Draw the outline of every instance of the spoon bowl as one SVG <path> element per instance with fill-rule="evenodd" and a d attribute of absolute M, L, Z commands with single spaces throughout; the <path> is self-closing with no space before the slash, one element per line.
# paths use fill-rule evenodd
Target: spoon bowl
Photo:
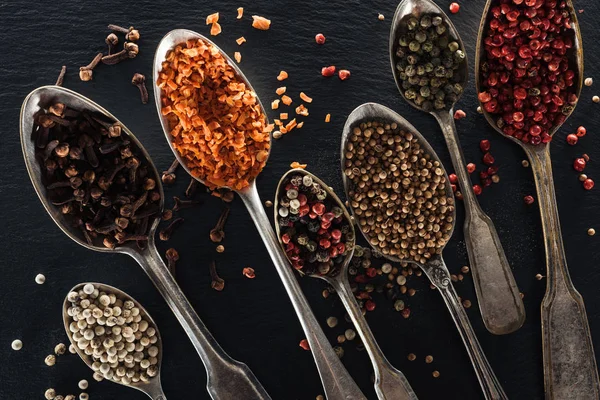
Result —
<path fill-rule="evenodd" d="M 403 260 L 397 257 L 382 253 L 379 249 L 373 248 L 386 258 L 395 262 L 405 261 L 418 265 L 425 273 L 433 284 L 437 287 L 445 302 L 455 323 L 467 350 L 486 399 L 503 399 L 507 398 L 486 357 L 471 326 L 467 315 L 451 283 L 450 274 L 440 253 L 435 255 L 426 263 L 422 263 L 407 259 Z M 347 198 L 350 198 L 349 193 L 352 188 L 350 181 L 343 172 L 346 168 L 345 162 L 346 144 L 353 129 L 361 123 L 368 121 L 377 121 L 387 123 L 396 123 L 400 129 L 412 133 L 431 157 L 432 161 L 440 161 L 435 152 L 422 135 L 407 121 L 399 115 L 388 108 L 376 103 L 366 103 L 356 108 L 348 117 L 343 130 L 341 152 L 341 166 L 344 186 Z M 446 193 L 450 197 L 452 192 L 446 171 L 440 162 L 440 167 L 443 171 L 446 182 Z M 367 243 L 371 243 L 368 236 L 358 223 L 359 229 L 363 234 Z M 350 212 L 357 218 L 352 207 Z M 455 217 L 455 208 L 452 215 Z M 454 217 L 452 225 L 454 226 Z"/>
<path fill-rule="evenodd" d="M 466 167 L 467 163 L 462 151 L 453 116 L 453 107 L 463 94 L 459 93 L 455 102 L 449 109 L 431 110 L 429 113 L 435 117 L 441 128 L 446 142 L 461 191 L 466 214 L 464 228 L 465 242 L 473 275 L 473 280 L 483 321 L 489 332 L 496 334 L 508 334 L 520 328 L 525 320 L 524 305 L 494 224 L 481 208 L 473 190 L 473 185 Z M 458 32 L 450 19 L 440 7 L 430 0 L 403 0 L 398 6 L 391 24 L 389 48 L 392 71 L 398 89 L 402 96 L 412 106 L 422 111 L 427 111 L 406 98 L 396 65 L 396 47 L 400 36 L 408 31 L 407 22 L 412 17 L 418 18 L 425 14 L 439 15 L 447 27 L 449 36 L 459 44 L 459 48 L 465 51 L 465 46 Z M 466 89 L 468 81 L 468 60 L 466 56 L 457 69 L 459 83 Z"/>
<path fill-rule="evenodd" d="M 131 300 L 140 311 L 140 315 L 155 329 L 158 340 L 155 345 L 160 350 L 157 356 L 158 362 L 157 364 L 158 370 L 157 376 L 151 378 L 146 382 L 141 381 L 128 384 L 110 379 L 109 380 L 118 384 L 136 389 L 146 394 L 151 398 L 155 400 L 167 400 L 162 389 L 160 376 L 162 357 L 162 341 L 159 330 L 155 322 L 147 311 L 140 303 L 124 292 L 112 286 L 99 283 L 89 282 L 77 284 L 69 292 L 77 292 L 83 289 L 84 286 L 89 283 L 93 284 L 95 288 L 102 292 L 109 294 L 114 294 L 123 299 Z M 72 336 L 72 333 L 69 328 L 72 318 L 68 315 L 67 311 L 71 304 L 66 296 L 63 305 L 62 313 L 65 330 L 70 341 L 77 353 L 87 366 L 91 369 L 94 361 L 92 357 L 88 355 L 78 347 L 77 343 Z"/>

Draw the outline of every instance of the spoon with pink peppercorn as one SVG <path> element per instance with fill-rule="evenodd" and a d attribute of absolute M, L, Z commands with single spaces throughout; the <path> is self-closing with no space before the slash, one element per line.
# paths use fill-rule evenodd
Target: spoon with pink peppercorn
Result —
<path fill-rule="evenodd" d="M 536 185 L 545 244 L 547 271 L 547 290 L 541 306 L 545 388 L 547 399 L 596 399 L 600 397 L 600 385 L 588 321 L 582 297 L 574 287 L 569 275 L 561 232 L 552 172 L 550 145 L 553 136 L 572 113 L 577 103 L 583 83 L 583 60 L 582 39 L 575 11 L 571 1 L 543 0 L 507 1 L 487 1 L 479 31 L 475 70 L 477 91 L 483 113 L 489 124 L 498 132 L 521 146 L 529 158 Z"/>
<path fill-rule="evenodd" d="M 274 217 L 277 235 L 281 246 L 291 264 L 300 274 L 325 280 L 332 286 L 342 301 L 360 336 L 372 362 L 375 376 L 375 390 L 380 400 L 416 400 L 417 397 L 403 373 L 392 366 L 383 353 L 365 319 L 352 291 L 348 278 L 348 268 L 354 252 L 355 240 L 355 233 L 351 217 L 341 201 L 329 186 L 314 175 L 302 169 L 292 169 L 283 175 L 277 187 L 274 208 Z"/>
<path fill-rule="evenodd" d="M 499 335 L 511 333 L 520 328 L 525 320 L 524 305 L 494 224 L 478 203 L 475 191 L 482 189 L 472 185 L 453 117 L 455 105 L 460 98 L 468 81 L 468 66 L 464 46 L 456 29 L 448 17 L 432 0 L 403 0 L 396 10 L 391 27 L 389 49 L 394 78 L 401 94 L 410 105 L 435 117 L 442 130 L 463 197 L 465 210 L 464 235 L 475 288 L 483 321 L 489 332 Z"/>

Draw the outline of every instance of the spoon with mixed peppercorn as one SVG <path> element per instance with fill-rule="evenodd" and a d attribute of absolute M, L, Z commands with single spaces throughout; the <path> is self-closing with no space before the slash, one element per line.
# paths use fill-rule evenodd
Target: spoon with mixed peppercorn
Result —
<path fill-rule="evenodd" d="M 582 40 L 576 12 L 571 1 L 543 0 L 527 0 L 519 2 L 487 1 L 479 30 L 475 70 L 476 87 L 483 114 L 490 125 L 501 134 L 521 146 L 529 158 L 536 186 L 543 231 L 546 256 L 547 288 L 541 307 L 546 399 L 576 398 L 581 399 L 596 399 L 600 397 L 600 384 L 589 325 L 582 296 L 574 287 L 569 274 L 560 227 L 550 154 L 550 144 L 553 136 L 573 112 L 581 92 L 583 81 L 583 57 Z M 591 188 L 593 182 L 588 178 L 583 183 L 585 189 Z M 578 136 L 586 134 L 579 129 Z"/>
<path fill-rule="evenodd" d="M 362 340 L 372 362 L 375 378 L 375 390 L 379 399 L 415 400 L 417 397 L 403 373 L 392 366 L 383 353 L 376 341 L 353 294 L 348 278 L 348 267 L 354 253 L 355 233 L 351 218 L 341 201 L 327 185 L 314 175 L 302 169 L 292 169 L 282 177 L 277 187 L 274 208 L 274 215 L 276 230 L 280 245 L 285 252 L 290 263 L 300 274 L 325 280 L 332 286 L 340 297 Z"/>
<path fill-rule="evenodd" d="M 419 266 L 437 288 L 448 308 L 463 341 L 486 399 L 503 399 L 507 398 L 480 345 L 463 306 L 451 282 L 450 274 L 442 257 L 442 251 L 452 235 L 455 219 L 455 202 L 448 177 L 437 155 L 421 134 L 401 116 L 388 108 L 376 103 L 366 103 L 356 108 L 348 117 L 342 134 L 341 153 L 341 163 L 343 181 L 350 209 L 357 227 L 374 250 L 391 261 L 413 263 Z"/>
<path fill-rule="evenodd" d="M 464 235 L 480 310 L 486 328 L 493 334 L 508 334 L 520 328 L 526 319 L 523 302 L 493 222 L 480 207 L 470 179 L 466 161 L 462 152 L 453 116 L 453 108 L 463 93 L 468 77 L 467 59 L 463 44 L 457 31 L 448 17 L 435 3 L 429 0 L 403 0 L 396 10 L 391 27 L 389 49 L 393 74 L 400 93 L 410 105 L 435 117 L 442 129 L 461 190 L 466 214 L 464 226 Z"/>
<path fill-rule="evenodd" d="M 230 399 L 239 396 L 250 399 L 271 399 L 248 366 L 231 358 L 220 346 L 198 316 L 176 282 L 156 249 L 154 238 L 163 207 L 164 193 L 158 173 L 148 153 L 130 130 L 104 108 L 76 92 L 57 86 L 45 86 L 32 91 L 24 101 L 21 111 L 20 131 L 22 148 L 28 172 L 35 190 L 41 202 L 54 221 L 67 236 L 79 244 L 91 250 L 107 253 L 122 253 L 133 257 L 146 272 L 181 324 L 207 369 L 207 389 L 213 399 Z"/>

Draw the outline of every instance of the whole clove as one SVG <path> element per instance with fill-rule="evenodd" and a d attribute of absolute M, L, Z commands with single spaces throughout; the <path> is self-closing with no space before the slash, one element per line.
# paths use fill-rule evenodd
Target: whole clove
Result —
<path fill-rule="evenodd" d="M 184 220 L 183 218 L 176 218 L 164 229 L 159 232 L 159 236 L 160 240 L 164 241 L 168 241 L 171 237 L 174 231 Z"/>
<path fill-rule="evenodd" d="M 179 160 L 175 159 L 169 168 L 165 171 L 163 171 L 162 176 L 162 182 L 165 184 L 172 184 L 175 182 L 176 176 L 175 172 L 179 165 Z"/>
<path fill-rule="evenodd" d="M 183 209 L 190 208 L 203 203 L 203 201 L 201 200 L 181 200 L 179 197 L 175 196 L 173 197 L 175 204 L 173 207 L 173 211 L 177 212 Z"/>
<path fill-rule="evenodd" d="M 212 259 L 210 266 L 210 272 L 212 281 L 211 284 L 211 288 L 212 288 L 217 291 L 221 291 L 224 289 L 225 283 L 223 279 L 217 274 L 215 261 L 213 260 Z"/>
<path fill-rule="evenodd" d="M 210 232 L 210 240 L 215 243 L 219 243 L 223 240 L 225 236 L 224 229 L 223 229 L 229 214 L 230 208 L 226 207 L 221 214 L 218 220 L 216 225 Z"/>
<path fill-rule="evenodd" d="M 125 33 L 125 36 L 126 40 L 134 42 L 139 41 L 140 37 L 139 31 L 132 26 L 128 28 L 125 28 L 117 25 L 111 24 L 109 24 L 107 28 L 115 32 Z"/>
<path fill-rule="evenodd" d="M 64 81 L 64 79 L 66 72 L 67 67 L 63 65 L 59 74 L 59 75 L 55 84 L 57 86 L 62 86 Z"/>
<path fill-rule="evenodd" d="M 46 189 L 46 195 L 51 203 L 57 207 L 68 223 L 81 232 L 81 237 L 90 245 L 101 246 L 111 249 L 135 240 L 141 247 L 148 239 L 149 226 L 148 218 L 160 212 L 160 193 L 149 196 L 145 187 L 149 181 L 156 182 L 157 176 L 140 149 L 124 134 L 119 124 L 103 116 L 74 109 L 63 103 L 51 103 L 44 114 L 37 118 L 33 140 L 36 144 L 36 155 L 41 168 L 46 171 L 42 176 L 42 183 Z"/>
<path fill-rule="evenodd" d="M 108 47 L 108 55 L 112 54 L 116 45 L 118 44 L 119 40 L 116 34 L 112 33 L 111 33 L 106 37 L 105 41 Z"/>
<path fill-rule="evenodd" d="M 145 79 L 146 79 L 144 75 L 139 73 L 135 73 L 131 81 L 133 85 L 137 86 L 140 91 L 141 99 L 141 100 L 143 104 L 147 104 L 148 102 L 148 93 L 147 89 L 145 85 Z"/>
<path fill-rule="evenodd" d="M 190 197 L 194 196 L 194 195 L 198 188 L 200 184 L 196 179 L 192 177 L 185 192 L 185 196 L 189 198 Z"/>
<path fill-rule="evenodd" d="M 166 252 L 167 266 L 169 270 L 169 271 L 175 278 L 176 272 L 176 263 L 179 259 L 179 255 L 177 251 L 173 248 L 169 248 Z"/>
<path fill-rule="evenodd" d="M 80 70 L 79 75 L 81 80 L 84 81 L 88 81 L 92 80 L 93 74 L 93 70 L 103 58 L 103 54 L 102 53 L 98 53 L 90 63 L 86 66 L 84 66 L 80 67 Z"/>

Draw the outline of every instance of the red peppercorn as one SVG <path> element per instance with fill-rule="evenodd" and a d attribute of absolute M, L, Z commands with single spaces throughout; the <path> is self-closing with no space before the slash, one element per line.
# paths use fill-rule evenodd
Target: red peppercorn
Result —
<path fill-rule="evenodd" d="M 299 193 L 297 198 L 300 203 L 300 206 L 302 206 L 306 205 L 307 201 L 307 198 L 305 194 L 301 193 Z"/>
<path fill-rule="evenodd" d="M 323 77 L 330 77 L 334 75 L 336 71 L 336 67 L 332 65 L 333 66 L 323 67 L 321 71 Z"/>
<path fill-rule="evenodd" d="M 476 195 L 480 195 L 482 192 L 482 187 L 480 185 L 476 184 L 474 185 L 473 186 L 473 190 L 475 194 Z"/>
<path fill-rule="evenodd" d="M 530 205 L 534 203 L 535 200 L 534 200 L 533 196 L 529 195 L 528 195 L 524 197 L 524 201 L 526 205 Z"/>
<path fill-rule="evenodd" d="M 323 248 L 323 249 L 327 249 L 331 246 L 331 242 L 327 239 L 321 239 L 319 242 L 319 246 Z"/>
<path fill-rule="evenodd" d="M 487 165 L 492 165 L 495 161 L 494 157 L 488 151 L 483 157 L 483 162 Z"/>
<path fill-rule="evenodd" d="M 302 339 L 299 344 L 299 348 L 300 346 L 302 349 L 307 351 L 311 349 L 310 348 L 308 341 L 306 339 Z"/>
<path fill-rule="evenodd" d="M 454 114 L 454 118 L 455 120 L 459 120 L 464 118 L 466 117 L 466 113 L 462 110 L 458 109 Z"/>
<path fill-rule="evenodd" d="M 312 207 L 312 211 L 317 215 L 323 215 L 323 214 L 325 210 L 325 205 L 321 203 L 315 203 Z"/>
<path fill-rule="evenodd" d="M 469 174 L 473 173 L 476 169 L 476 165 L 473 163 L 468 163 L 466 167 Z"/>
<path fill-rule="evenodd" d="M 489 166 L 487 170 L 487 174 L 490 176 L 496 175 L 499 169 L 498 166 Z"/>
<path fill-rule="evenodd" d="M 325 43 L 326 40 L 325 36 L 321 33 L 319 33 L 315 36 L 315 40 L 317 44 L 321 45 Z"/>
<path fill-rule="evenodd" d="M 324 213 L 321 218 L 322 222 L 329 223 L 335 218 L 335 214 L 334 214 L 331 212 L 326 212 L 328 213 Z"/>
<path fill-rule="evenodd" d="M 454 14 L 458 13 L 460 9 L 460 5 L 458 3 L 454 2 L 450 4 L 449 9 L 452 14 Z"/>
<path fill-rule="evenodd" d="M 584 170 L 586 166 L 586 160 L 583 158 L 576 158 L 574 162 L 573 167 L 576 171 L 580 172 Z"/>
<path fill-rule="evenodd" d="M 488 178 L 488 174 L 487 171 L 481 171 L 479 175 L 481 180 L 483 180 L 487 178 Z"/>
<path fill-rule="evenodd" d="M 339 79 L 343 81 L 349 78 L 351 74 L 349 70 L 340 70 L 338 73 Z"/>
<path fill-rule="evenodd" d="M 583 185 L 584 189 L 587 190 L 591 190 L 594 186 L 594 181 L 590 178 L 588 178 L 584 180 Z"/>
<path fill-rule="evenodd" d="M 455 184 L 451 184 L 451 188 L 454 194 L 457 190 L 457 185 Z"/>
<path fill-rule="evenodd" d="M 402 318 L 408 319 L 410 316 L 411 312 L 410 308 L 406 307 L 401 311 Z"/>
<path fill-rule="evenodd" d="M 458 180 L 456 174 L 453 173 L 448 176 L 450 183 L 455 184 L 456 184 Z"/>
<path fill-rule="evenodd" d="M 486 187 L 491 186 L 492 182 L 493 182 L 491 178 L 487 178 L 483 180 L 483 186 Z"/>
<path fill-rule="evenodd" d="M 331 231 L 331 237 L 335 240 L 340 240 L 342 235 L 342 233 L 339 229 L 335 229 Z"/>
<path fill-rule="evenodd" d="M 338 245 L 337 243 L 337 247 L 336 245 L 339 254 L 343 254 L 345 252 L 346 248 L 344 243 L 339 243 Z"/>
<path fill-rule="evenodd" d="M 289 243 L 290 243 L 291 238 L 290 237 L 287 233 L 286 233 L 281 236 L 281 238 L 282 242 L 287 245 Z"/>
<path fill-rule="evenodd" d="M 577 144 L 578 140 L 578 139 L 577 135 L 573 134 L 568 134 L 566 140 L 569 145 L 573 145 Z"/>
<path fill-rule="evenodd" d="M 579 126 L 576 133 L 576 136 L 581 137 L 585 136 L 587 132 L 586 128 L 582 126 Z"/>
<path fill-rule="evenodd" d="M 373 311 L 376 307 L 376 303 L 371 300 L 367 300 L 365 304 L 365 307 L 367 311 Z"/>
<path fill-rule="evenodd" d="M 368 267 L 366 271 L 366 275 L 370 277 L 370 278 L 374 278 L 377 274 L 377 269 L 373 267 Z"/>
<path fill-rule="evenodd" d="M 366 283 L 367 281 L 367 279 L 365 275 L 360 274 L 355 277 L 354 280 L 357 283 Z"/>
<path fill-rule="evenodd" d="M 485 139 L 480 141 L 480 148 L 483 153 L 484 151 L 484 153 L 489 151 L 491 147 L 490 141 Z"/>

